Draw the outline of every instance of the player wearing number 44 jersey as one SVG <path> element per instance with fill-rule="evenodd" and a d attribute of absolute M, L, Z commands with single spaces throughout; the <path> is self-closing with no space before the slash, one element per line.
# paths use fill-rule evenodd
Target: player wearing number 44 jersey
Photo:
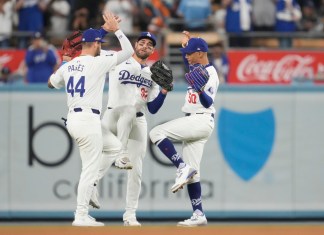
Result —
<path fill-rule="evenodd" d="M 209 62 L 207 57 L 208 47 L 207 43 L 201 38 L 190 38 L 189 32 L 184 31 L 184 35 L 182 52 L 186 63 L 191 71 L 185 75 L 186 80 L 188 81 L 189 85 L 182 110 L 185 114 L 185 116 L 157 126 L 151 130 L 150 137 L 153 143 L 157 145 L 162 152 L 166 155 L 177 168 L 177 176 L 174 185 L 170 188 L 174 193 L 183 188 L 187 184 L 188 193 L 190 198 L 193 210 L 193 214 L 191 218 L 178 223 L 178 226 L 198 226 L 207 224 L 207 220 L 203 212 L 201 196 L 200 173 L 200 163 L 202 158 L 204 146 L 212 132 L 214 127 L 214 119 L 215 109 L 213 105 L 219 82 L 216 70 Z M 179 154 L 175 149 L 172 141 L 182 141 L 183 145 L 182 154 Z"/>
<path fill-rule="evenodd" d="M 112 68 L 129 58 L 134 53 L 131 43 L 119 28 L 118 21 L 111 12 L 106 12 L 103 16 L 105 23 L 102 28 L 106 31 L 114 32 L 121 44 L 122 50 L 118 52 L 108 54 L 104 56 L 99 56 L 101 50 L 102 36 L 99 30 L 93 29 L 89 29 L 83 32 L 81 41 L 82 47 L 81 55 L 64 64 L 49 78 L 48 85 L 51 88 L 60 88 L 65 86 L 67 94 L 68 115 L 67 116 L 67 127 L 68 131 L 78 144 L 80 152 L 82 167 L 78 188 L 77 197 L 77 207 L 75 213 L 75 218 L 72 224 L 74 226 L 103 226 L 104 224 L 97 221 L 88 214 L 89 208 L 89 202 L 99 170 L 99 165 L 102 155 L 103 144 L 100 115 L 102 104 L 103 91 L 106 75 Z"/>

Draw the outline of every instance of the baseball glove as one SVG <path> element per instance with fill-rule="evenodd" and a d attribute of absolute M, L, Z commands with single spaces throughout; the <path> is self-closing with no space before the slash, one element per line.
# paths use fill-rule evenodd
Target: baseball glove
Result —
<path fill-rule="evenodd" d="M 82 32 L 78 30 L 74 31 L 64 40 L 62 47 L 62 56 L 67 56 L 73 58 L 79 55 L 80 55 L 82 48 L 81 42 L 82 36 Z"/>
<path fill-rule="evenodd" d="M 196 66 L 191 72 L 185 74 L 185 77 L 190 86 L 197 92 L 202 92 L 205 86 L 208 81 L 209 77 L 207 70 L 201 65 L 198 65 L 200 66 Z"/>
<path fill-rule="evenodd" d="M 157 83 L 160 86 L 168 91 L 172 91 L 173 89 L 173 78 L 172 71 L 165 63 L 160 60 L 158 61 L 157 61 L 152 65 L 150 69 L 152 73 L 151 77 L 153 81 Z"/>

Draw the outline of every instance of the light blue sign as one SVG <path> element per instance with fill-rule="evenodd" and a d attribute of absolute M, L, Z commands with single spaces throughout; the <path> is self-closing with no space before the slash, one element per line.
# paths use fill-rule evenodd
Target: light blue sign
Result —
<path fill-rule="evenodd" d="M 269 109 L 253 113 L 241 113 L 222 108 L 219 113 L 218 132 L 218 137 L 222 151 L 226 161 L 234 172 L 241 178 L 246 181 L 248 181 L 256 175 L 260 171 L 267 161 L 273 148 L 275 133 L 275 118 L 272 109 Z"/>

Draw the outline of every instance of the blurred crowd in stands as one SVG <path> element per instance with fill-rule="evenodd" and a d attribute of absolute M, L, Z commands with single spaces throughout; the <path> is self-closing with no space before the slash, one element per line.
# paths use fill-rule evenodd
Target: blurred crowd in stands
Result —
<path fill-rule="evenodd" d="M 216 31 L 220 33 L 234 34 L 253 31 L 265 31 L 288 32 L 300 31 L 307 32 L 313 31 L 318 32 L 323 32 L 324 16 L 324 0 L 90 0 L 0 0 L 0 47 L 8 47 L 16 45 L 20 48 L 27 48 L 30 37 L 30 32 L 41 32 L 52 37 L 63 38 L 70 31 L 77 29 L 83 30 L 90 27 L 97 28 L 102 24 L 101 12 L 107 7 L 123 19 L 121 26 L 126 34 L 135 34 L 140 31 L 148 30 L 154 33 L 162 33 L 166 31 L 181 31 L 185 29 L 189 31 Z M 238 37 L 230 37 L 230 46 L 248 45 L 248 41 Z M 19 41 L 15 42 L 11 36 L 14 31 Z M 284 42 L 289 46 L 288 41 Z"/>
<path fill-rule="evenodd" d="M 214 32 L 223 36 L 213 49 L 214 62 L 224 74 L 222 79 L 225 81 L 229 69 L 225 51 L 226 47 L 249 47 L 251 37 L 243 37 L 246 33 L 260 32 L 277 33 L 281 48 L 288 48 L 292 46 L 292 36 L 285 37 L 283 33 L 303 32 L 324 33 L 324 0 L 0 0 L 0 48 L 13 48 L 28 49 L 27 55 L 34 56 L 38 60 L 50 67 L 47 73 L 53 70 L 58 63 L 52 57 L 58 53 L 52 45 L 59 48 L 62 41 L 68 33 L 76 29 L 83 30 L 90 27 L 99 28 L 103 23 L 101 14 L 107 7 L 122 19 L 121 27 L 126 35 L 135 35 L 141 31 L 149 31 L 158 35 L 164 35 L 185 30 L 193 32 Z M 40 44 L 35 36 L 38 32 L 42 40 Z M 5 70 L 0 73 L 6 76 L 11 72 Z M 28 59 L 26 55 L 25 61 L 28 66 Z M 39 53 L 32 52 L 37 48 Z"/>

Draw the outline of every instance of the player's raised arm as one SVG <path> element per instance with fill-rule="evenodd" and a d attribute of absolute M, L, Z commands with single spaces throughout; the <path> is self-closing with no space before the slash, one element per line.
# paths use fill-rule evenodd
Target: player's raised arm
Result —
<path fill-rule="evenodd" d="M 105 22 L 105 24 L 101 27 L 106 31 L 111 32 L 115 33 L 115 34 L 119 41 L 122 49 L 121 51 L 117 52 L 117 64 L 119 64 L 132 56 L 134 52 L 134 50 L 129 40 L 125 35 L 119 28 L 119 23 L 120 21 L 118 17 L 114 16 L 111 12 L 107 11 L 103 13 L 103 18 Z"/>
<path fill-rule="evenodd" d="M 189 41 L 191 37 L 190 32 L 186 31 L 183 31 L 182 34 L 182 38 L 181 42 L 182 48 L 185 48 L 187 46 L 188 42 Z M 189 68 L 189 64 L 188 61 L 185 56 L 185 53 L 182 53 L 183 60 L 186 68 Z"/>

